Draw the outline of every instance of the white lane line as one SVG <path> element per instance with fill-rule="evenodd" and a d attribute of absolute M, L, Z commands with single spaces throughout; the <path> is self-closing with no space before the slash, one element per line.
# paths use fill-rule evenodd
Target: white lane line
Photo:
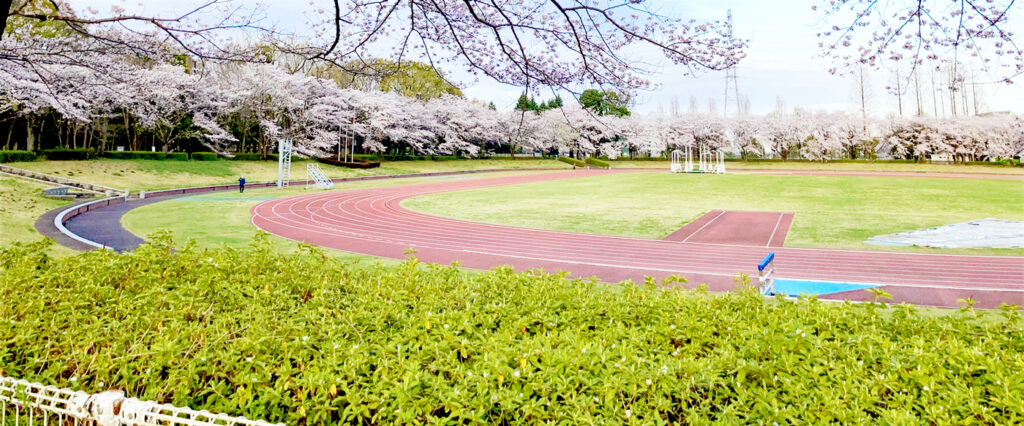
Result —
<path fill-rule="evenodd" d="M 695 235 L 696 235 L 707 226 L 709 225 L 716 220 L 721 216 L 727 212 L 726 210 L 723 210 L 711 220 L 699 228 L 685 239 L 681 242 L 686 242 Z"/>
<path fill-rule="evenodd" d="M 784 217 L 785 213 L 780 213 L 779 217 L 771 235 L 768 241 L 765 246 L 766 247 L 770 247 L 773 239 L 777 231 L 783 217 Z"/>

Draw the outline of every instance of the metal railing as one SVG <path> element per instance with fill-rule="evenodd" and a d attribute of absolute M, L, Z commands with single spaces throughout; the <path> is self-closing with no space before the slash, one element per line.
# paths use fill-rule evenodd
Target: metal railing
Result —
<path fill-rule="evenodd" d="M 214 413 L 125 397 L 122 391 L 108 391 L 92 394 L 0 376 L 0 425 L 49 425 L 84 424 L 104 426 L 185 425 L 192 426 L 215 425 L 272 426 L 268 422 Z"/>

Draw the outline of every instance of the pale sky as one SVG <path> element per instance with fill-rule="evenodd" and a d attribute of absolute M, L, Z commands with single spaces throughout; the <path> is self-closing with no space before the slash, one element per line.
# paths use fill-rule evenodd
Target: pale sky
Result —
<path fill-rule="evenodd" d="M 789 109 L 796 107 L 831 110 L 856 110 L 851 94 L 853 85 L 850 78 L 829 75 L 827 59 L 815 58 L 819 53 L 815 34 L 823 28 L 810 5 L 824 3 L 820 0 L 725 0 L 701 1 L 664 0 L 647 2 L 664 14 L 700 20 L 724 20 L 728 9 L 732 9 L 736 37 L 750 39 L 746 57 L 737 68 L 740 95 L 749 97 L 754 113 L 765 113 L 774 110 L 780 95 Z M 725 83 L 724 72 L 708 72 L 696 77 L 682 76 L 682 69 L 641 50 L 638 56 L 647 62 L 658 64 L 659 71 L 647 77 L 658 87 L 637 93 L 633 110 L 640 112 L 668 111 L 673 97 L 677 97 L 682 111 L 688 110 L 691 96 L 695 96 L 701 112 L 708 109 L 709 99 L 714 99 L 718 112 L 722 110 Z M 467 97 L 493 102 L 501 108 L 511 108 L 522 90 L 517 87 L 500 84 L 482 77 L 475 79 L 450 64 L 445 71 L 462 86 Z M 304 28 L 310 12 L 316 8 L 329 6 L 318 0 L 311 6 L 309 0 L 264 0 L 266 23 L 290 31 Z M 193 0 L 174 2 L 150 0 L 136 1 L 106 0 L 68 0 L 79 12 L 91 7 L 106 13 L 114 3 L 130 12 L 166 13 L 172 10 L 178 11 L 201 2 Z M 985 86 L 985 102 L 991 111 L 1010 110 L 1024 113 L 1024 78 L 1018 77 L 1014 85 L 992 84 Z M 874 108 L 873 115 L 881 116 L 896 112 L 896 99 L 884 89 L 893 77 L 884 71 L 873 71 L 872 75 Z M 1019 35 L 1024 34 L 1024 11 L 1017 11 L 1010 26 Z M 904 98 L 904 111 L 908 114 L 913 108 L 911 99 Z M 252 7 L 254 0 L 236 0 L 234 4 Z"/>

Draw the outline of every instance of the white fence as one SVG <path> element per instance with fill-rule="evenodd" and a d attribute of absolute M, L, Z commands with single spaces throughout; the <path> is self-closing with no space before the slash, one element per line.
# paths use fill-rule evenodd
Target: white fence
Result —
<path fill-rule="evenodd" d="M 0 426 L 11 425 L 49 425 L 52 421 L 55 425 L 82 424 L 106 426 L 181 425 L 197 426 L 208 425 L 271 426 L 267 422 L 183 408 L 125 397 L 121 391 L 109 391 L 93 394 L 34 383 L 0 376 Z"/>

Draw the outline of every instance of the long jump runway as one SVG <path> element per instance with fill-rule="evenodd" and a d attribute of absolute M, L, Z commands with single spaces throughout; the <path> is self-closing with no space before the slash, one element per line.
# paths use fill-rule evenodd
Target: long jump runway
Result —
<path fill-rule="evenodd" d="M 436 182 L 369 189 L 328 192 L 276 199 L 252 207 L 252 224 L 264 230 L 286 238 L 340 250 L 399 259 L 412 247 L 422 261 L 447 264 L 456 261 L 467 267 L 484 269 L 507 264 L 519 270 L 543 269 L 551 273 L 562 269 L 582 278 L 594 276 L 611 283 L 630 278 L 640 283 L 644 276 L 662 278 L 675 274 L 687 277 L 690 287 L 706 282 L 711 290 L 722 291 L 734 289 L 734 277 L 743 272 L 756 281 L 756 264 L 770 251 L 774 251 L 779 278 L 869 284 L 883 288 L 894 296 L 891 301 L 940 306 L 958 306 L 957 298 L 975 298 L 978 307 L 993 307 L 1005 302 L 1024 305 L 1024 258 L 1009 256 L 971 256 L 797 248 L 646 239 L 554 231 L 478 223 L 422 214 L 400 207 L 401 200 L 420 195 L 496 186 L 617 173 L 613 171 L 579 170 L 573 171 Z M 869 292 L 858 290 L 828 295 L 821 298 L 871 300 Z"/>

